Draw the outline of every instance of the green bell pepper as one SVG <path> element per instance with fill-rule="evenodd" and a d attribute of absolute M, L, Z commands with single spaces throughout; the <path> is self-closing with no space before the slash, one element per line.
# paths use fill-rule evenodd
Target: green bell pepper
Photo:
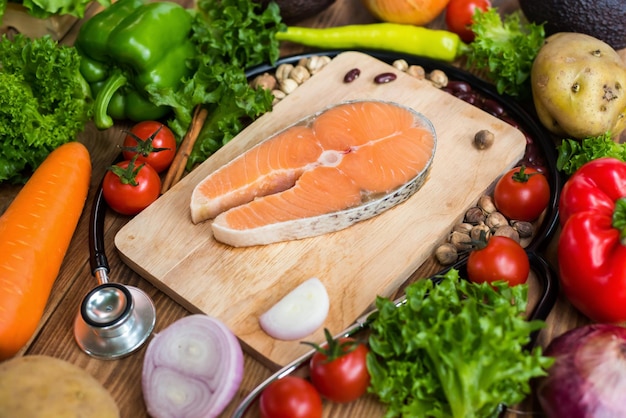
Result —
<path fill-rule="evenodd" d="M 84 23 L 76 39 L 75 46 L 81 56 L 80 72 L 90 85 L 94 98 L 94 123 L 99 130 L 113 126 L 113 119 L 139 121 L 163 118 L 172 110 L 169 106 L 156 106 L 150 99 L 148 88 L 157 90 L 176 89 L 183 78 L 191 75 L 191 67 L 185 62 L 195 56 L 197 50 L 191 40 L 192 16 L 183 6 L 172 2 L 161 2 L 147 3 L 142 0 L 119 0 Z"/>

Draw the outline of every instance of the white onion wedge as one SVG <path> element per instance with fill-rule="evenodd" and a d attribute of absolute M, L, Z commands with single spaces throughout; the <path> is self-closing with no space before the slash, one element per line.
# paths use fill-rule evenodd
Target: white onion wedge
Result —
<path fill-rule="evenodd" d="M 260 327 L 269 335 L 279 340 L 295 340 L 300 339 L 312 333 L 324 323 L 329 311 L 329 296 L 323 283 L 317 278 L 310 278 L 299 285 L 286 295 L 268 310 L 259 317 Z"/>
<path fill-rule="evenodd" d="M 233 398 L 240 385 L 243 375 L 243 352 L 235 335 L 218 319 L 205 315 L 195 314 L 178 320 L 154 336 L 147 349 L 144 360 L 142 374 L 142 389 L 149 416 L 156 418 L 200 417 L 205 418 L 218 416 Z"/>

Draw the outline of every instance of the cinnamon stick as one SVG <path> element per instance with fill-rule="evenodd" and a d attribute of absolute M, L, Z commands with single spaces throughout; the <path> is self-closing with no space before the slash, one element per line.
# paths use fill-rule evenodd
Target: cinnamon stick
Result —
<path fill-rule="evenodd" d="M 187 162 L 192 151 L 195 143 L 203 126 L 208 114 L 207 110 L 198 105 L 195 109 L 191 124 L 181 143 L 172 163 L 167 172 L 162 184 L 161 194 L 163 194 L 176 184 L 183 176 Z"/>

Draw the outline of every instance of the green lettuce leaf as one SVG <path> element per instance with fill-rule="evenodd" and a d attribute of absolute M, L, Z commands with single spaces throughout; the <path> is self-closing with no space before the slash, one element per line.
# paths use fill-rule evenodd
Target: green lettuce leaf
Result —
<path fill-rule="evenodd" d="M 22 3 L 30 15 L 39 18 L 44 19 L 54 15 L 70 15 L 80 18 L 84 17 L 86 8 L 92 0 L 23 0 Z M 103 7 L 107 7 L 111 4 L 111 0 L 97 0 Z"/>
<path fill-rule="evenodd" d="M 568 175 L 572 174 L 584 164 L 592 160 L 603 157 L 611 157 L 616 158 L 622 161 L 626 161 L 626 144 L 617 143 L 611 137 L 610 131 L 600 136 L 585 138 L 581 140 L 565 139 L 557 147 L 558 154 L 557 163 L 557 169 Z"/>
<path fill-rule="evenodd" d="M 195 164 L 201 163 L 240 132 L 245 125 L 271 109 L 273 97 L 269 91 L 251 88 L 245 74 L 246 68 L 266 62 L 273 63 L 279 58 L 279 43 L 273 35 L 284 26 L 281 22 L 278 6 L 273 2 L 261 11 L 260 3 L 251 0 L 198 0 L 194 14 L 192 37 L 198 51 L 197 57 L 191 64 L 195 70 L 193 76 L 183 81 L 182 86 L 177 90 L 157 90 L 150 86 L 146 88 L 154 104 L 171 106 L 174 111 L 174 118 L 168 121 L 168 126 L 181 139 L 189 129 L 196 106 L 202 106 L 210 112 L 201 130 L 188 161 L 187 169 L 191 170 Z"/>
<path fill-rule="evenodd" d="M 545 39 L 544 26 L 531 23 L 524 23 L 523 16 L 519 10 L 505 16 L 503 21 L 496 8 L 490 8 L 486 11 L 476 10 L 471 28 L 475 35 L 475 40 L 469 44 L 469 51 L 467 55 L 467 63 L 469 67 L 486 71 L 494 83 L 499 93 L 522 97 L 530 95 L 530 87 L 528 83 L 532 64 Z"/>
<path fill-rule="evenodd" d="M 60 45 L 48 36 L 36 39 L 30 39 L 18 34 L 12 41 L 3 36 L 0 40 L 0 181 L 24 182 L 52 150 L 64 143 L 75 140 L 79 132 L 83 130 L 92 113 L 92 102 L 88 85 L 79 72 L 79 56 L 74 48 Z"/>
<path fill-rule="evenodd" d="M 7 7 L 8 1 L 6 0 L 0 0 L 0 24 L 2 23 L 3 17 Z"/>
<path fill-rule="evenodd" d="M 513 405 L 523 400 L 530 392 L 530 378 L 544 375 L 554 359 L 542 356 L 541 347 L 528 351 L 523 348 L 530 342 L 530 334 L 546 325 L 541 321 L 527 321 L 524 317 L 527 301 L 527 284 L 511 287 L 501 282 L 492 287 L 488 284 L 476 284 L 460 279 L 458 271 L 451 269 L 438 284 L 426 279 L 415 282 L 406 288 L 407 302 L 397 307 L 390 299 L 379 297 L 376 303 L 379 312 L 372 324 L 369 341 L 371 349 L 367 360 L 371 378 L 370 391 L 378 396 L 388 407 L 386 417 L 409 416 L 469 418 L 497 416 L 500 405 Z"/>

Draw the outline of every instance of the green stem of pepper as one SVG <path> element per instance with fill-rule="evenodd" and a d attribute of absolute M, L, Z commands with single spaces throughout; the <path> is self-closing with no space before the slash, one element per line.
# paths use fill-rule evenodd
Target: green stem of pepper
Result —
<path fill-rule="evenodd" d="M 276 33 L 276 38 L 280 41 L 288 41 L 311 47 L 330 49 L 365 49 L 380 50 L 410 54 L 445 61 L 453 61 L 468 51 L 468 46 L 455 34 L 448 31 L 431 29 L 424 27 L 411 25 L 390 23 L 372 23 L 374 24 L 353 25 L 325 28 L 312 28 L 291 26 L 285 31 Z"/>
<path fill-rule="evenodd" d="M 622 245 L 626 245 L 626 198 L 619 198 L 615 203 L 615 209 L 612 218 L 612 226 L 620 231 L 620 240 Z"/>
<path fill-rule="evenodd" d="M 98 129 L 106 129 L 113 126 L 114 121 L 108 114 L 108 107 L 113 96 L 119 89 L 127 84 L 127 77 L 117 70 L 108 78 L 96 96 L 94 106 L 94 123 Z"/>

